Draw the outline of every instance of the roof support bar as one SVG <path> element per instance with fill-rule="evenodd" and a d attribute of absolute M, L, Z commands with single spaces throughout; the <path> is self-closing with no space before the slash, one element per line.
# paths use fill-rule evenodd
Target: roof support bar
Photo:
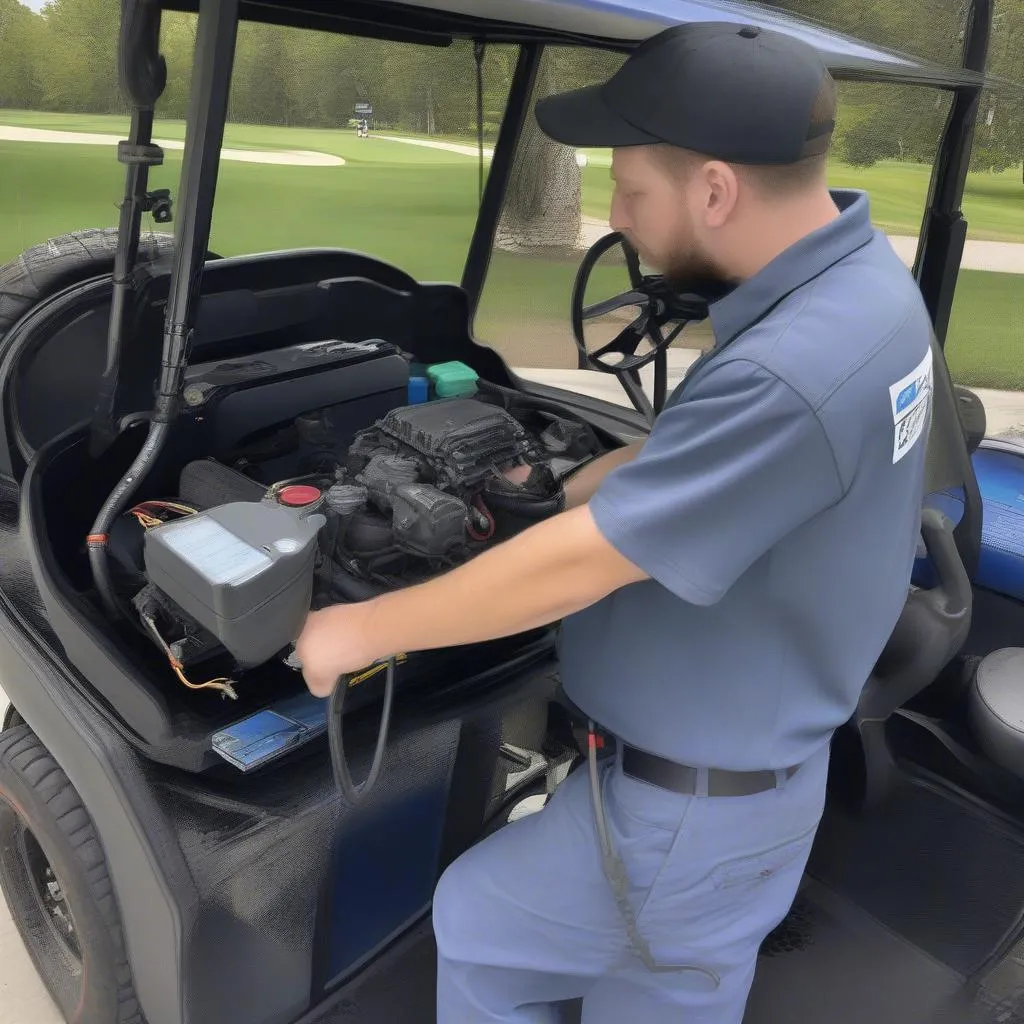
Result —
<path fill-rule="evenodd" d="M 176 248 L 166 312 L 161 378 L 155 420 L 164 423 L 173 417 L 188 356 L 195 319 L 202 271 L 208 246 L 230 88 L 238 24 L 238 0 L 200 0 L 182 172 L 179 186 Z"/>
<path fill-rule="evenodd" d="M 233 63 L 238 21 L 238 0 L 201 0 L 200 4 L 182 172 L 179 189 L 179 214 L 175 239 L 175 251 L 165 321 L 161 367 L 154 411 L 143 446 L 99 511 L 86 542 L 95 585 L 112 620 L 121 615 L 110 572 L 108 554 L 109 530 L 159 457 L 176 415 L 196 317 L 200 282 L 208 244 Z"/>
<path fill-rule="evenodd" d="M 934 167 L 914 271 L 932 320 L 938 342 L 944 348 L 967 232 L 967 223 L 961 209 L 971 155 L 982 90 L 980 86 L 976 88 L 963 88 L 956 92 Z M 954 538 L 968 574 L 973 580 L 980 556 L 983 508 L 980 491 L 969 456 L 965 451 L 961 467 L 964 484 L 964 514 L 954 530 Z M 968 15 L 964 46 L 964 69 L 983 73 L 987 59 L 992 22 L 993 0 L 973 0 Z"/>
<path fill-rule="evenodd" d="M 956 91 L 933 171 L 914 270 L 930 313 L 940 345 L 945 344 L 956 283 L 966 238 L 967 226 L 961 207 L 969 166 L 982 89 L 980 85 L 975 88 L 964 87 Z M 992 22 L 993 0 L 973 0 L 968 15 L 964 48 L 964 69 L 980 73 L 985 69 Z"/>
<path fill-rule="evenodd" d="M 533 43 L 526 43 L 521 46 L 514 71 L 505 112 L 494 150 L 464 268 L 461 284 L 468 297 L 471 320 L 475 316 L 490 260 L 497 228 L 519 138 L 529 112 L 529 103 L 533 92 L 543 47 Z"/>
<path fill-rule="evenodd" d="M 142 216 L 148 210 L 156 211 L 156 195 L 147 192 L 149 169 L 162 163 L 164 154 L 162 148 L 152 144 L 154 108 L 166 85 L 166 63 L 159 52 L 161 13 L 157 0 L 122 0 L 118 52 L 120 90 L 132 109 L 129 137 L 118 144 L 118 160 L 127 166 L 124 194 L 120 210 L 117 247 L 114 260 L 112 302 L 108 330 L 106 366 L 100 382 L 90 438 L 90 456 L 97 458 L 116 437 L 114 415 L 117 403 L 121 354 L 128 332 L 131 313 L 132 279 L 138 256 Z M 162 207 L 170 216 L 169 198 Z"/>

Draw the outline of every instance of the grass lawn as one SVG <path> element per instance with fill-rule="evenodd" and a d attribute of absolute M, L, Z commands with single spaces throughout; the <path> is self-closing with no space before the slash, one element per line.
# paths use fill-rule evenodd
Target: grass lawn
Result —
<path fill-rule="evenodd" d="M 1024 391 L 1024 276 L 976 271 L 964 271 L 960 273 L 945 350 L 951 373 L 956 382 L 969 386 Z"/>
<path fill-rule="evenodd" d="M 421 280 L 459 280 L 477 210 L 477 162 L 463 155 L 372 139 L 358 141 L 351 132 L 230 125 L 225 145 L 237 148 L 310 149 L 344 156 L 344 167 L 293 167 L 224 161 L 221 166 L 211 245 L 224 255 L 302 246 L 346 246 L 393 262 Z M 47 238 L 79 228 L 116 225 L 124 172 L 110 146 L 0 142 L 0 263 Z M 956 379 L 979 386 L 1024 388 L 1024 276 L 963 272 L 947 348 Z M 502 325 L 514 326 L 517 337 L 528 337 L 532 325 L 559 325 L 557 345 L 571 346 L 567 329 L 570 292 L 578 261 L 549 261 L 498 254 L 494 258 L 478 325 L 482 338 L 503 336 Z M 929 173 L 927 168 L 887 163 L 863 172 L 837 166 L 832 179 L 839 185 L 857 184 L 871 191 L 876 222 L 891 232 L 917 234 Z M 965 206 L 975 236 L 1024 241 L 1024 192 L 1019 171 L 973 177 Z M 126 118 L 0 111 L 0 123 L 52 129 L 124 134 Z M 584 204 L 587 214 L 606 216 L 611 187 L 607 167 L 594 162 L 584 170 Z M 164 165 L 151 171 L 151 187 L 176 189 L 182 154 L 169 150 Z M 608 270 L 595 285 L 603 296 L 619 289 L 620 273 Z M 183 138 L 181 122 L 161 122 L 156 129 L 159 138 Z M 549 366 L 572 360 L 571 347 L 563 354 L 551 354 Z"/>
<path fill-rule="evenodd" d="M 865 189 L 870 194 L 874 222 L 888 233 L 918 236 L 932 169 L 921 165 L 892 162 L 881 162 L 870 168 L 854 168 L 838 163 L 833 164 L 830 179 L 834 187 Z M 970 239 L 1024 242 L 1024 184 L 1019 167 L 999 174 L 973 174 L 969 176 L 963 207 L 968 222 Z M 592 161 L 584 170 L 584 209 L 591 216 L 606 217 L 612 192 L 608 160 Z"/>

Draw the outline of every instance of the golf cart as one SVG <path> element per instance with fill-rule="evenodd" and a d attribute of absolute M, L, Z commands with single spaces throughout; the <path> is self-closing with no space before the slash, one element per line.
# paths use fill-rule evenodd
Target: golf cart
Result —
<path fill-rule="evenodd" d="M 821 48 L 837 78 L 942 90 L 950 96 L 914 268 L 936 328 L 933 418 L 917 580 L 853 718 L 835 737 L 830 799 L 805 883 L 789 917 L 765 942 L 747 1020 L 865 1024 L 1012 1022 L 1024 1008 L 1024 740 L 1020 658 L 1024 594 L 984 577 L 983 498 L 971 457 L 985 450 L 976 401 L 952 385 L 941 353 L 967 229 L 960 208 L 984 76 L 992 0 L 972 0 L 957 67 L 895 54 L 775 10 L 733 3 L 593 0 L 350 0 L 123 0 L 119 70 L 132 115 L 119 229 L 43 245 L 0 273 L 0 666 L 12 706 L 0 735 L 0 881 L 13 916 L 53 999 L 75 1024 L 424 1022 L 434 1015 L 430 896 L 443 868 L 478 839 L 542 802 L 575 761 L 574 712 L 560 695 L 552 629 L 452 651 L 413 653 L 342 680 L 328 703 L 308 696 L 289 645 L 310 606 L 369 596 L 437 573 L 559 509 L 562 479 L 593 456 L 645 435 L 670 386 L 672 341 L 706 315 L 700 296 L 673 294 L 613 235 L 584 258 L 570 299 L 581 368 L 617 374 L 633 408 L 528 380 L 474 333 L 513 176 L 529 166 L 532 106 L 547 48 L 583 48 L 611 61 L 670 22 L 696 19 L 752 22 L 802 35 Z M 445 48 L 457 40 L 514 48 L 507 98 L 459 285 L 421 281 L 394 264 L 348 248 L 312 248 L 222 257 L 208 249 L 236 37 L 244 19 Z M 158 46 L 161 8 L 199 12 L 181 183 L 173 197 L 148 190 L 148 171 L 163 159 L 151 131 L 164 77 Z M 622 296 L 587 302 L 598 259 L 619 248 L 626 275 Z M 588 345 L 588 322 L 634 306 L 640 311 L 609 339 Z M 141 233 L 146 211 L 175 235 Z"/>

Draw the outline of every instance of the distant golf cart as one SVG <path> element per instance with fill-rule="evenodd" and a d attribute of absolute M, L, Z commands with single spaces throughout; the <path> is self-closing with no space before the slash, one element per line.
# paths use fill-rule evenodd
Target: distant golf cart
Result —
<path fill-rule="evenodd" d="M 1024 530 L 1007 512 L 997 541 L 981 530 L 1020 489 L 1024 448 L 984 440 L 984 412 L 970 393 L 952 387 L 942 352 L 967 227 L 960 209 L 985 71 L 993 2 L 974 0 L 966 7 L 962 60 L 954 68 L 895 54 L 760 6 L 656 0 L 350 0 L 166 0 L 163 8 L 199 12 L 181 183 L 172 198 L 148 192 L 148 170 L 163 158 L 150 136 L 163 85 L 159 0 L 123 0 L 119 73 L 132 110 L 120 228 L 42 245 L 0 271 L 0 681 L 13 702 L 0 735 L 0 881 L 13 917 L 51 995 L 73 1024 L 308 1024 L 332 1021 L 421 1024 L 434 1018 L 431 892 L 446 864 L 493 829 L 540 804 L 574 762 L 573 718 L 558 689 L 553 630 L 405 659 L 344 681 L 330 704 L 308 696 L 289 646 L 310 605 L 361 598 L 431 575 L 555 511 L 563 476 L 605 450 L 644 436 L 666 396 L 669 346 L 685 326 L 706 316 L 700 296 L 675 295 L 625 252 L 625 295 L 593 303 L 587 283 L 597 257 L 622 241 L 602 241 L 565 302 L 580 348 L 580 365 L 618 374 L 632 409 L 521 380 L 473 328 L 523 145 L 547 49 L 576 47 L 610 59 L 677 19 L 750 21 L 812 39 L 840 79 L 938 89 L 952 98 L 932 177 L 914 271 L 936 326 L 936 377 L 920 567 L 903 616 L 833 751 L 831 796 L 804 887 L 790 916 L 765 944 L 747 1015 L 748 1024 L 994 1024 L 1024 1015 L 1024 670 Z M 208 250 L 238 24 L 245 19 L 443 48 L 457 39 L 516 48 L 507 97 L 460 283 L 421 282 L 399 267 L 345 247 L 345 217 L 337 217 L 339 245 L 218 258 Z M 514 492 L 480 468 L 532 465 L 531 488 Z M 587 339 L 597 319 L 630 306 L 640 310 L 607 340 Z M 146 211 L 173 216 L 174 236 L 140 233 Z M 459 422 L 439 427 L 434 401 L 454 396 Z"/>

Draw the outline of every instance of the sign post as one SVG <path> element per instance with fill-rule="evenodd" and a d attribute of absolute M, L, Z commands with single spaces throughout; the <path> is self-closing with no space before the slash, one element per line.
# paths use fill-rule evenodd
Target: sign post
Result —
<path fill-rule="evenodd" d="M 357 135 L 360 139 L 368 137 L 369 124 L 373 114 L 373 109 L 372 104 L 365 102 L 360 102 L 355 104 L 354 110 L 357 121 Z"/>

